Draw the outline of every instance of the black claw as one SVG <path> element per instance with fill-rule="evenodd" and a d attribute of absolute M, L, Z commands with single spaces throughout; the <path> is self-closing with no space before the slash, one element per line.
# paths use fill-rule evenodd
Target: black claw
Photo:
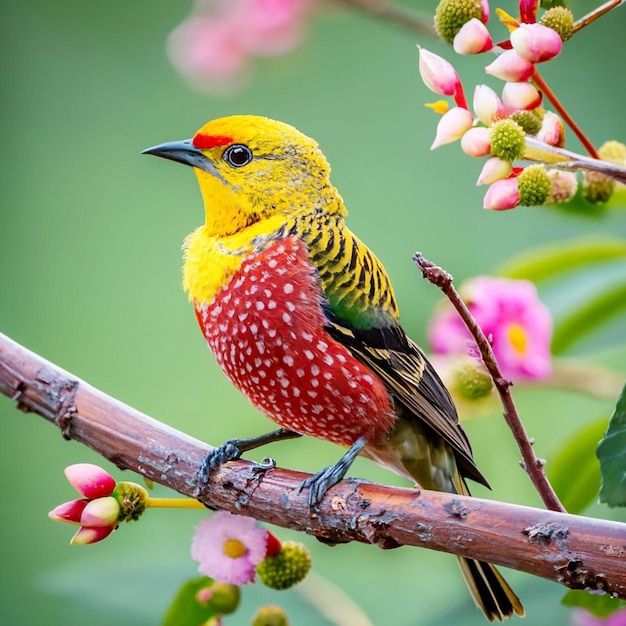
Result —
<path fill-rule="evenodd" d="M 299 494 L 305 488 L 309 488 L 308 499 L 308 504 L 309 510 L 314 509 L 322 500 L 327 491 L 343 479 L 355 459 L 366 444 L 366 440 L 362 436 L 351 446 L 336 464 L 325 468 L 303 481 L 300 485 L 298 490 Z"/>
<path fill-rule="evenodd" d="M 231 461 L 236 460 L 241 457 L 242 452 L 233 441 L 228 441 L 220 446 L 211 450 L 206 456 L 199 469 L 199 476 L 202 483 L 204 484 L 208 483 L 210 473 L 216 470 L 225 463 Z"/>

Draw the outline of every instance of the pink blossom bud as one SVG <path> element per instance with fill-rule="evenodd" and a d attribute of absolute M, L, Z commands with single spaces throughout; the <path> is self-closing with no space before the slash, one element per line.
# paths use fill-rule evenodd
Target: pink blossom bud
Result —
<path fill-rule="evenodd" d="M 522 24 L 510 34 L 510 40 L 514 50 L 523 57 L 532 63 L 537 63 L 546 61 L 551 59 L 558 55 L 561 51 L 563 43 L 558 33 L 550 28 L 538 23 L 533 23 L 529 24 Z"/>
<path fill-rule="evenodd" d="M 436 134 L 436 138 L 431 146 L 431 150 L 445 144 L 450 143 L 458 139 L 468 130 L 472 127 L 473 119 L 471 112 L 466 109 L 459 107 L 455 107 L 443 115 L 438 124 Z"/>
<path fill-rule="evenodd" d="M 73 500 L 59 505 L 48 513 L 48 517 L 53 520 L 67 523 L 80 524 L 80 519 L 83 511 L 87 505 L 87 500 Z"/>
<path fill-rule="evenodd" d="M 525 81 L 531 77 L 534 72 L 534 65 L 530 62 L 522 57 L 514 50 L 508 50 L 501 54 L 490 64 L 485 67 L 485 72 L 502 80 L 516 82 Z"/>
<path fill-rule="evenodd" d="M 81 527 L 75 534 L 70 541 L 70 545 L 89 545 L 100 541 L 106 538 L 115 528 L 112 526 L 105 526 L 101 527 Z"/>
<path fill-rule="evenodd" d="M 542 103 L 542 95 L 530 82 L 507 82 L 504 87 L 502 93 L 502 100 L 507 110 L 513 112 L 520 110 L 531 110 L 537 108 Z"/>
<path fill-rule="evenodd" d="M 461 137 L 461 147 L 464 152 L 470 156 L 479 157 L 490 154 L 491 149 L 490 140 L 490 131 L 488 128 L 480 126 L 471 128 Z"/>
<path fill-rule="evenodd" d="M 95 499 L 89 502 L 81 514 L 80 521 L 81 525 L 91 527 L 116 526 L 120 513 L 120 506 L 115 498 L 108 496 Z"/>
<path fill-rule="evenodd" d="M 497 211 L 511 209 L 517 206 L 520 200 L 517 179 L 515 178 L 507 178 L 509 179 L 499 180 L 490 185 L 484 197 L 483 208 Z"/>
<path fill-rule="evenodd" d="M 473 18 L 464 24 L 454 38 L 453 43 L 454 50 L 459 54 L 478 54 L 492 49 L 493 45 L 493 41 L 488 30 L 482 22 L 475 18 Z"/>
<path fill-rule="evenodd" d="M 539 4 L 539 0 L 520 0 L 519 2 L 520 18 L 523 23 L 532 23 L 536 22 L 536 17 L 537 11 Z"/>
<path fill-rule="evenodd" d="M 71 485 L 82 495 L 86 498 L 91 499 L 110 495 L 114 489 L 116 484 L 114 478 L 103 469 L 96 465 L 87 463 L 82 463 L 69 466 L 65 468 L 64 472 Z"/>
<path fill-rule="evenodd" d="M 489 1 L 487 0 L 482 0 L 481 4 L 482 6 L 482 13 L 481 20 L 485 25 L 489 21 L 490 13 Z"/>
<path fill-rule="evenodd" d="M 547 111 L 544 116 L 540 130 L 537 134 L 537 138 L 541 141 L 549 145 L 559 147 L 564 147 L 565 143 L 565 129 L 562 121 L 558 115 L 550 111 Z"/>
<path fill-rule="evenodd" d="M 440 95 L 453 96 L 455 95 L 460 86 L 460 79 L 455 69 L 448 61 L 437 55 L 419 46 L 419 69 L 421 77 L 426 86 L 432 91 Z"/>
<path fill-rule="evenodd" d="M 497 157 L 490 157 L 485 163 L 482 169 L 476 184 L 479 185 L 486 184 L 490 184 L 502 179 L 506 179 L 512 172 L 512 165 L 510 161 Z"/>
<path fill-rule="evenodd" d="M 473 108 L 476 115 L 484 124 L 489 125 L 496 119 L 506 116 L 507 112 L 502 102 L 495 92 L 489 87 L 485 85 L 477 85 L 474 92 L 473 104 Z"/>

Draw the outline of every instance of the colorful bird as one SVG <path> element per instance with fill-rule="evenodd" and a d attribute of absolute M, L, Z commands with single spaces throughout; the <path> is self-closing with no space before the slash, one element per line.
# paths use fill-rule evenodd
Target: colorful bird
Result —
<path fill-rule="evenodd" d="M 467 494 L 466 478 L 488 485 L 473 460 L 471 447 L 447 390 L 418 345 L 407 336 L 399 324 L 399 313 L 390 280 L 379 259 L 345 226 L 346 211 L 341 197 L 330 181 L 330 167 L 316 142 L 289 125 L 262 117 L 243 115 L 211 120 L 190 139 L 158 145 L 144 152 L 192 166 L 204 200 L 206 223 L 186 238 L 183 282 L 207 342 L 226 376 L 259 410 L 281 427 L 276 431 L 251 440 L 231 440 L 208 455 L 201 476 L 245 451 L 274 440 L 308 434 L 349 448 L 336 465 L 321 470 L 302 485 L 309 489 L 309 506 L 316 506 L 329 488 L 341 480 L 359 453 L 428 489 Z M 490 621 L 525 614 L 520 601 L 492 564 L 460 557 L 461 570 L 474 600 Z"/>

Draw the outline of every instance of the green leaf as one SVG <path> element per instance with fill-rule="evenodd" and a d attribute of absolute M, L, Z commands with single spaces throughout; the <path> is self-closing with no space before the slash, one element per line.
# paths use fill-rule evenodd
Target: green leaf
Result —
<path fill-rule="evenodd" d="M 575 514 L 579 514 L 596 499 L 601 482 L 600 465 L 596 455 L 597 442 L 601 439 L 606 429 L 608 418 L 602 417 L 581 428 L 566 440 L 546 467 L 548 477 L 560 499 L 568 512 Z"/>
<path fill-rule="evenodd" d="M 614 598 L 608 594 L 593 594 L 583 590 L 570 590 L 566 592 L 561 601 L 563 605 L 574 608 L 583 608 L 600 618 L 605 618 L 620 609 L 626 607 L 626 601 Z"/>
<path fill-rule="evenodd" d="M 552 352 L 556 355 L 562 353 L 579 339 L 622 310 L 626 308 L 626 283 L 617 283 L 609 286 L 587 300 L 584 305 L 574 310 L 568 315 L 561 318 L 555 325 L 552 343 Z"/>
<path fill-rule="evenodd" d="M 601 468 L 602 482 L 599 495 L 600 501 L 611 506 L 626 506 L 626 385 L 625 385 L 617 402 L 615 410 L 610 418 L 608 428 L 604 437 L 599 443 L 597 453 Z"/>
<path fill-rule="evenodd" d="M 538 282 L 573 269 L 604 261 L 626 259 L 626 240 L 609 237 L 594 237 L 543 246 L 517 256 L 499 268 L 496 273 L 509 278 L 524 279 Z"/>
<path fill-rule="evenodd" d="M 212 584 L 213 580 L 207 577 L 198 577 L 185 582 L 180 589 L 176 597 L 170 606 L 163 621 L 163 626 L 198 626 L 205 623 L 208 619 L 217 615 L 217 610 L 209 605 L 199 603 L 196 600 L 196 595 L 198 591 Z"/>

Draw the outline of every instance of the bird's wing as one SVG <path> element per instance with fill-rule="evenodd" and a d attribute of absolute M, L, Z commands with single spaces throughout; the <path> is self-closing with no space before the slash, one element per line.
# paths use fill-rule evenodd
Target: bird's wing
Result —
<path fill-rule="evenodd" d="M 395 400 L 408 409 L 408 413 L 446 441 L 454 451 L 461 474 L 483 484 L 489 485 L 474 463 L 470 443 L 458 420 L 457 412 L 449 393 L 423 352 L 415 342 L 408 338 L 398 322 L 398 312 L 390 280 L 382 264 L 368 248 L 344 226 L 333 230 L 333 234 L 325 237 L 332 239 L 332 245 L 321 246 L 317 252 L 311 251 L 310 258 L 317 267 L 323 293 L 327 301 L 325 309 L 328 320 L 328 332 L 333 338 L 347 347 L 353 355 L 380 377 Z M 331 247 L 336 251 L 331 255 L 328 251 Z"/>

